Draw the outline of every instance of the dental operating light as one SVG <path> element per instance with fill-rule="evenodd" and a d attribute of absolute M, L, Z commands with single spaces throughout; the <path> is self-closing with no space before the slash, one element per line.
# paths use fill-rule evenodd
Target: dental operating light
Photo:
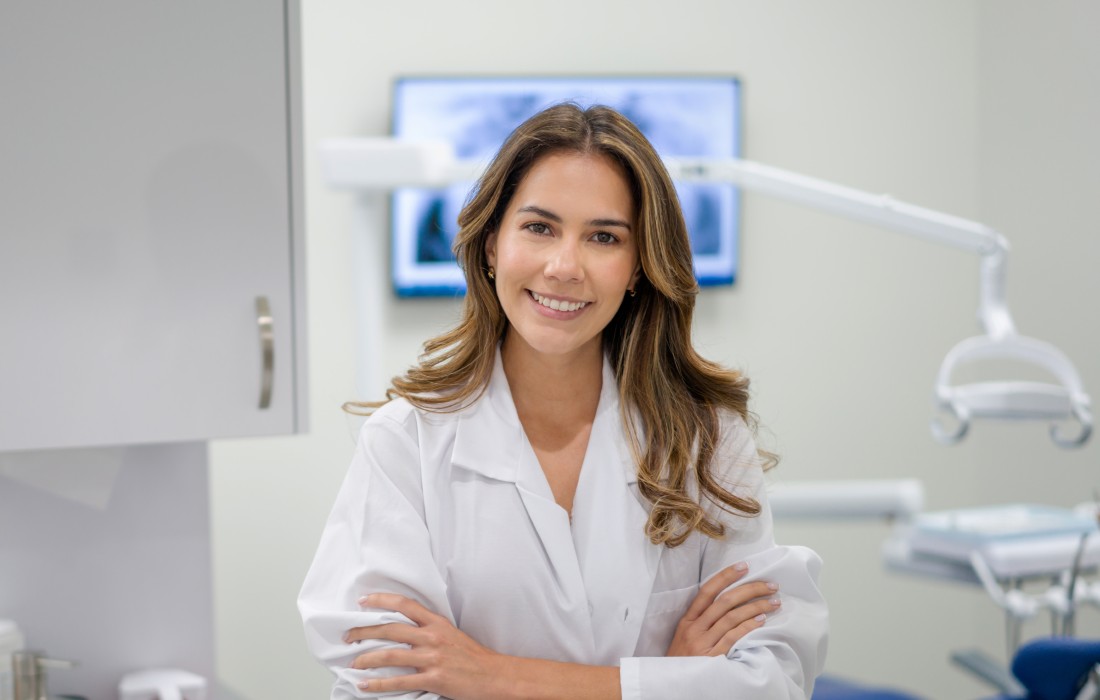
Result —
<path fill-rule="evenodd" d="M 1004 236 L 983 224 L 902 202 L 886 195 L 877 195 L 741 159 L 678 159 L 665 161 L 673 180 L 734 184 L 746 190 L 769 195 L 974 253 L 980 256 L 980 284 L 978 316 L 985 334 L 963 340 L 948 352 L 934 384 L 934 405 L 937 415 L 931 422 L 932 436 L 945 445 L 962 441 L 975 419 L 1049 422 L 1051 439 L 1061 447 L 1082 447 L 1091 435 L 1093 423 L 1090 398 L 1073 363 L 1058 348 L 1046 342 L 1018 334 L 1006 304 L 1005 285 L 1008 244 Z M 332 187 L 381 193 L 401 187 L 438 187 L 476 180 L 487 163 L 456 160 L 451 146 L 444 142 L 410 142 L 389 138 L 356 138 L 325 141 L 321 147 L 322 166 L 327 181 Z M 991 360 L 1012 360 L 1047 370 L 1058 383 L 1008 380 L 955 384 L 952 379 L 958 367 Z M 1076 431 L 1066 434 L 1066 423 L 1077 423 Z"/>

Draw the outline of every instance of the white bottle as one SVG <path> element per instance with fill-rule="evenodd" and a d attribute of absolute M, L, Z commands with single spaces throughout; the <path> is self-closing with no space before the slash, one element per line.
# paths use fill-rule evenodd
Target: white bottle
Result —
<path fill-rule="evenodd" d="M 13 621 L 0 619 L 0 700 L 14 700 L 14 676 L 12 660 L 12 653 L 24 649 L 24 640 L 19 629 Z"/>

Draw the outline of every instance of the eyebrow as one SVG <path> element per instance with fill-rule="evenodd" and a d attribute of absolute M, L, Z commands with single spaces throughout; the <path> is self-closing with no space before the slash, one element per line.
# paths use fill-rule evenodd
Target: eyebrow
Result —
<path fill-rule="evenodd" d="M 554 213 L 533 205 L 529 205 L 520 208 L 516 213 L 533 213 L 539 216 L 550 220 L 556 223 L 562 223 L 562 218 Z M 629 231 L 631 230 L 630 224 L 626 221 L 615 219 L 594 219 L 587 222 L 590 226 L 599 226 L 622 227 Z"/>

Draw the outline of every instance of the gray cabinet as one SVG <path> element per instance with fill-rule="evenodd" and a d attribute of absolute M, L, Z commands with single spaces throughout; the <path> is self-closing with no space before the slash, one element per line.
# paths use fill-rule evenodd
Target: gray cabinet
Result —
<path fill-rule="evenodd" d="M 296 432 L 304 429 L 305 381 L 299 63 L 297 2 L 266 0 L 99 0 L 89 3 L 60 0 L 18 0 L 0 5 L 0 450 L 181 441 Z M 266 358 L 257 319 L 257 298 L 269 303 L 272 321 L 270 406 L 260 408 Z"/>

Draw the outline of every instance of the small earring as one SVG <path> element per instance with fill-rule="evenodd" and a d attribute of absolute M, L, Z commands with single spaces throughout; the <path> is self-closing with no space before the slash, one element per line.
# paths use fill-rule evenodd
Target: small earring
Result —
<path fill-rule="evenodd" d="M 490 266 L 487 271 L 487 275 L 490 280 L 495 280 L 495 272 L 494 267 Z"/>
<path fill-rule="evenodd" d="M 631 298 L 634 298 L 636 295 L 636 290 L 634 289 L 630 289 L 628 290 Z"/>

